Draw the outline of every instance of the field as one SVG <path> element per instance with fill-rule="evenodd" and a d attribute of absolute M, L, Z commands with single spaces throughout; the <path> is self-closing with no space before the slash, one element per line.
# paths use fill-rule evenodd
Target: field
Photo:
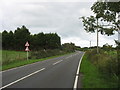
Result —
<path fill-rule="evenodd" d="M 36 58 L 34 57 L 35 55 L 32 56 L 32 52 L 29 53 L 29 57 L 31 57 L 31 59 L 27 60 L 26 55 L 27 57 L 26 52 L 22 51 L 13 51 L 3 50 L 2 53 L 2 61 L 1 59 L 2 63 L 1 61 L 2 65 L 0 66 L 0 70 L 3 69 L 1 70 L 5 70 L 17 67 L 22 66 L 27 64 L 31 64 L 36 62 L 46 60 L 57 57 L 64 55 L 70 54 L 72 53 L 67 53 L 63 52 L 59 53 L 54 52 L 55 51 L 57 50 L 52 50 L 53 52 L 47 52 L 47 53 L 44 57 L 40 57 L 45 53 L 42 54 L 38 52 L 37 55 L 37 56 L 41 56 L 38 58 L 39 57 Z"/>
<path fill-rule="evenodd" d="M 22 51 L 14 51 L 2 50 L 2 62 L 3 66 L 5 64 L 7 64 L 14 61 L 19 60 L 26 60 L 26 52 Z"/>

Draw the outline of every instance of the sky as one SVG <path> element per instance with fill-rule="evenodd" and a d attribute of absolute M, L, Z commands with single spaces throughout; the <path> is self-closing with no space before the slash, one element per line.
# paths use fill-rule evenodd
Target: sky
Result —
<path fill-rule="evenodd" d="M 84 29 L 82 21 L 82 20 L 78 18 L 82 16 L 87 16 L 94 15 L 94 14 L 90 9 L 90 8 L 93 4 L 96 1 L 94 0 L 83 0 L 85 1 L 79 0 L 0 0 L 0 32 L 2 32 L 4 30 L 10 31 L 10 30 L 14 31 L 17 27 L 22 27 L 20 26 L 24 25 L 28 28 L 31 33 L 32 34 L 36 34 L 41 32 L 48 33 L 57 33 L 61 38 L 61 43 L 71 43 L 69 42 L 75 43 L 75 45 L 82 47 L 89 47 L 90 45 L 90 40 L 91 42 L 91 46 L 96 46 L 96 33 L 87 33 Z M 111 36 L 106 36 L 99 34 L 99 46 L 101 46 L 107 43 L 111 45 L 115 46 L 115 44 L 114 40 L 117 40 L 117 32 L 115 35 Z"/>

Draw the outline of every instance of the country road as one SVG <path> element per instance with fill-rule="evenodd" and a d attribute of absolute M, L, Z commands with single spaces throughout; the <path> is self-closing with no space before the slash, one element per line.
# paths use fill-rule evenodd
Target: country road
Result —
<path fill-rule="evenodd" d="M 33 64 L 23 66 L 18 68 L 7 70 L 2 72 L 2 87 L 0 88 L 73 88 L 74 86 L 76 75 L 79 63 L 83 55 L 83 52 L 76 52 L 72 54 L 59 57 L 47 60 L 38 62 Z"/>

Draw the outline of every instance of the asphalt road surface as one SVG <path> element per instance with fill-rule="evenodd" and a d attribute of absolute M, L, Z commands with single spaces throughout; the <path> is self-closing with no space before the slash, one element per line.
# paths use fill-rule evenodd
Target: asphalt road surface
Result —
<path fill-rule="evenodd" d="M 73 88 L 74 86 L 76 74 L 78 68 L 79 62 L 81 59 L 83 55 L 83 52 L 76 52 L 72 54 L 59 57 L 47 60 L 38 62 L 33 64 L 23 66 L 18 68 L 7 70 L 2 72 L 2 87 L 0 88 Z"/>

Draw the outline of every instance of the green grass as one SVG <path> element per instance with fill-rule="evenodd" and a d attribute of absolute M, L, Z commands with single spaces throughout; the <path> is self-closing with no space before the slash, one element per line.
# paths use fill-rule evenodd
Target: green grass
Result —
<path fill-rule="evenodd" d="M 103 52 L 106 53 L 110 55 L 111 56 L 116 56 L 117 55 L 117 51 L 115 50 L 111 50 L 113 51 L 107 51 Z"/>
<path fill-rule="evenodd" d="M 2 50 L 2 64 L 6 64 L 14 61 L 21 60 L 25 60 L 26 58 L 26 52 L 22 51 L 14 51 Z"/>
<path fill-rule="evenodd" d="M 100 73 L 98 69 L 89 61 L 86 54 L 85 54 L 82 60 L 80 72 L 83 74 L 82 83 L 83 86 L 81 87 L 86 88 L 114 88 L 113 82 L 112 84 L 111 82 L 105 80 L 103 77 L 106 77 L 104 75 Z"/>
<path fill-rule="evenodd" d="M 5 70 L 17 67 L 25 65 L 30 64 L 41 61 L 50 59 L 58 57 L 65 55 L 71 54 L 73 53 L 68 53 L 66 54 L 54 56 L 49 57 L 40 59 L 30 60 L 20 60 L 7 64 L 6 64 L 2 66 L 2 70 Z"/>

